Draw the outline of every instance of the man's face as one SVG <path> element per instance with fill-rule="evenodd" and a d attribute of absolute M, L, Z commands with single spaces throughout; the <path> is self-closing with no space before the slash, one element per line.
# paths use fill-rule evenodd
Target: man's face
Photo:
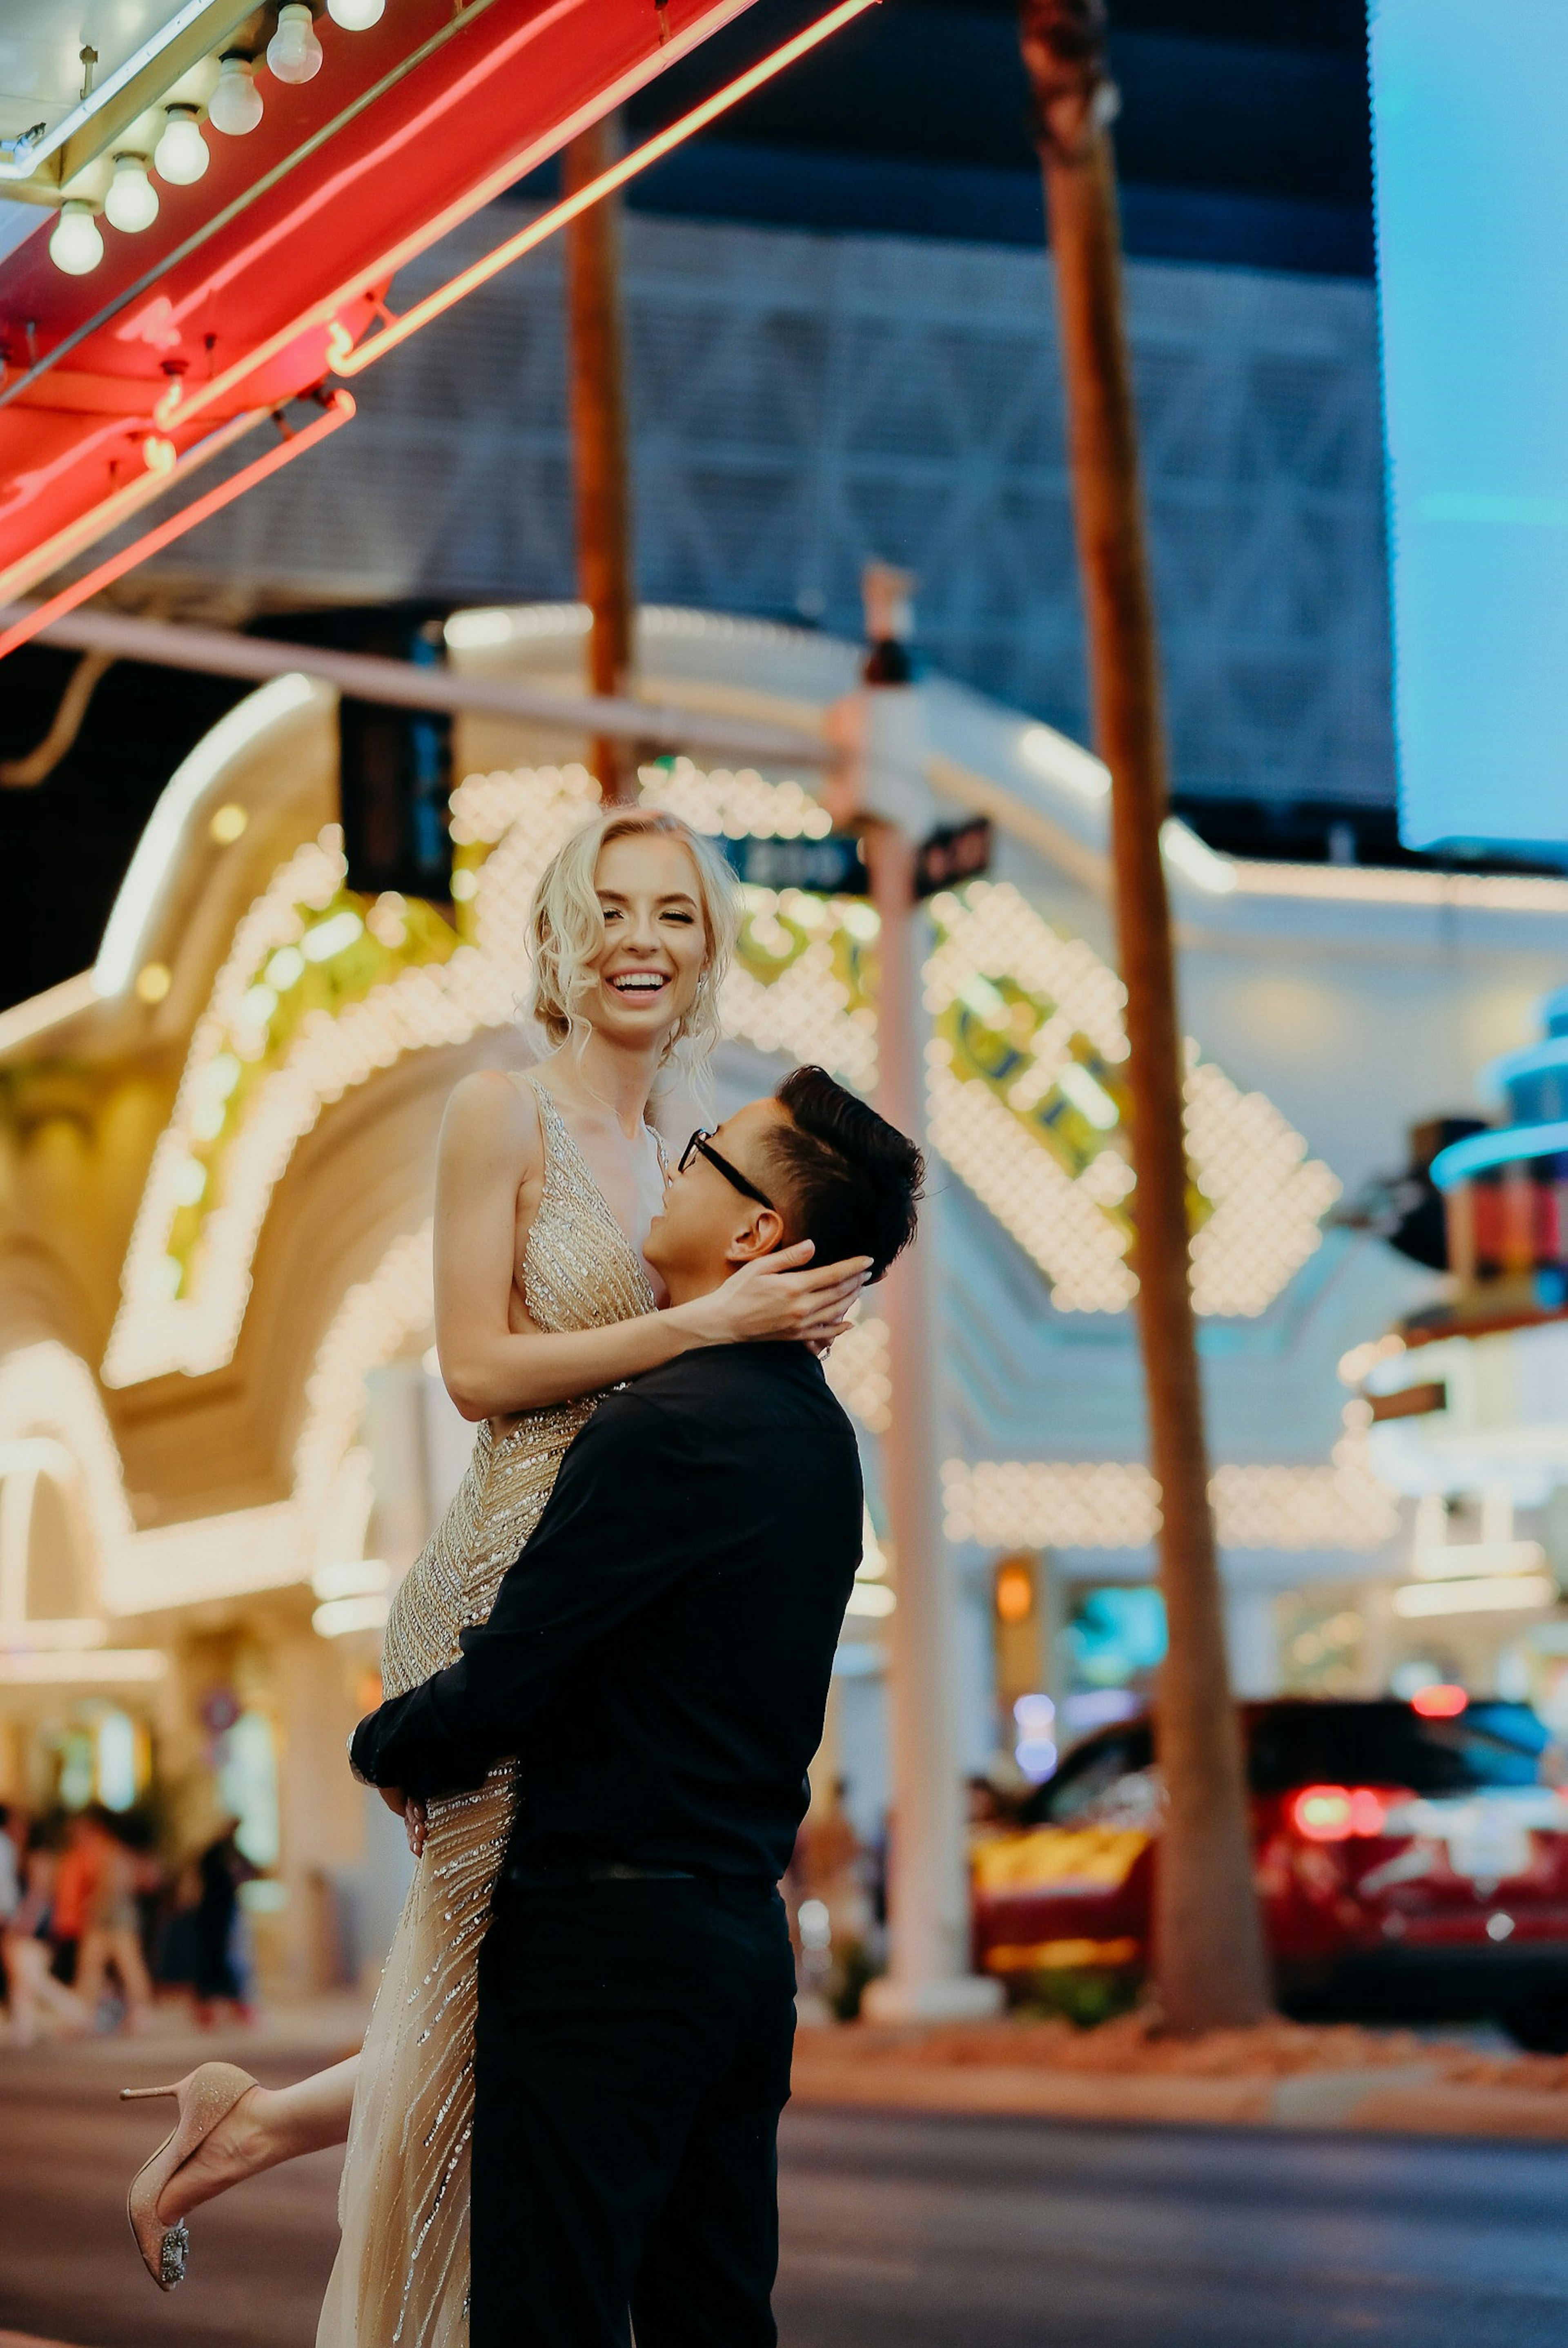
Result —
<path fill-rule="evenodd" d="M 672 1292 L 715 1285 L 742 1264 L 779 1246 L 785 1233 L 782 1204 L 766 1208 L 735 1186 L 711 1159 L 694 1151 L 686 1170 L 670 1176 L 662 1210 L 652 1223 L 643 1252 Z M 710 1137 L 712 1148 L 770 1200 L 779 1200 L 778 1171 L 768 1162 L 768 1136 L 788 1118 L 778 1101 L 765 1098 L 751 1102 L 718 1127 Z"/>

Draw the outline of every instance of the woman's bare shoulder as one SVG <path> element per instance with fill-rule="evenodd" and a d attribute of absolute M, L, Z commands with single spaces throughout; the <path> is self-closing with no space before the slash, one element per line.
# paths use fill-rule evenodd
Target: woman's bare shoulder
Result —
<path fill-rule="evenodd" d="M 504 1069 L 476 1069 L 459 1080 L 449 1097 L 443 1119 L 441 1140 L 442 1153 L 491 1159 L 502 1157 L 518 1161 L 523 1173 L 538 1164 L 542 1152 L 539 1108 L 532 1086 Z"/>

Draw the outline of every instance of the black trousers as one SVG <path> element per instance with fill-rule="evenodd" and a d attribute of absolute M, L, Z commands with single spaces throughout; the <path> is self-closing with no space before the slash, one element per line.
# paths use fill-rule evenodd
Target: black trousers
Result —
<path fill-rule="evenodd" d="M 472 2179 L 471 2348 L 628 2348 L 634 2324 L 637 2348 L 776 2348 L 770 2299 L 777 2261 L 776 2127 L 789 2088 L 795 1979 L 783 1903 L 772 1888 L 691 1879 L 584 1881 L 538 1886 L 503 1879 L 480 1958 Z"/>

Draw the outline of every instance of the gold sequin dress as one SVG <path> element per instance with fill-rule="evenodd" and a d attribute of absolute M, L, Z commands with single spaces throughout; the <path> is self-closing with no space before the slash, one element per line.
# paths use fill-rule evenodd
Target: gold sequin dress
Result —
<path fill-rule="evenodd" d="M 318 2348 L 461 2348 L 467 2337 L 469 2156 L 477 1957 L 513 1816 L 513 1765 L 504 1763 L 477 1792 L 431 1802 L 427 1840 L 389 1954 L 361 2057 L 340 2198 L 342 2239 L 318 2329 Z M 457 1658 L 459 1632 L 487 1618 L 504 1575 L 536 1528 L 566 1450 L 596 1405 L 592 1396 L 528 1413 L 500 1439 L 482 1424 L 465 1478 L 436 1531 L 397 1590 L 385 1630 L 382 1677 L 388 1695 L 403 1694 Z M 524 1296 L 530 1320 L 543 1332 L 579 1331 L 640 1315 L 655 1308 L 647 1277 L 544 1085 L 530 1078 L 539 1106 L 545 1168 L 541 1196 L 525 1250 Z"/>

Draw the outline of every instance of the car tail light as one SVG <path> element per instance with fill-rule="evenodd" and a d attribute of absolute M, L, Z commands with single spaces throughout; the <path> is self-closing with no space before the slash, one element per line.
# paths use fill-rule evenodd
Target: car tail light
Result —
<path fill-rule="evenodd" d="M 1467 1709 L 1469 1699 L 1466 1691 L 1459 1685 L 1449 1684 L 1433 1684 L 1419 1690 L 1410 1697 L 1411 1709 L 1420 1717 L 1450 1719 L 1459 1716 Z"/>
<path fill-rule="evenodd" d="M 1373 1837 L 1383 1833 L 1389 1807 L 1383 1797 L 1370 1788 L 1321 1785 L 1305 1787 L 1296 1794 L 1289 1806 L 1290 1823 L 1304 1838 L 1317 1842 L 1337 1842 L 1355 1837 Z"/>

